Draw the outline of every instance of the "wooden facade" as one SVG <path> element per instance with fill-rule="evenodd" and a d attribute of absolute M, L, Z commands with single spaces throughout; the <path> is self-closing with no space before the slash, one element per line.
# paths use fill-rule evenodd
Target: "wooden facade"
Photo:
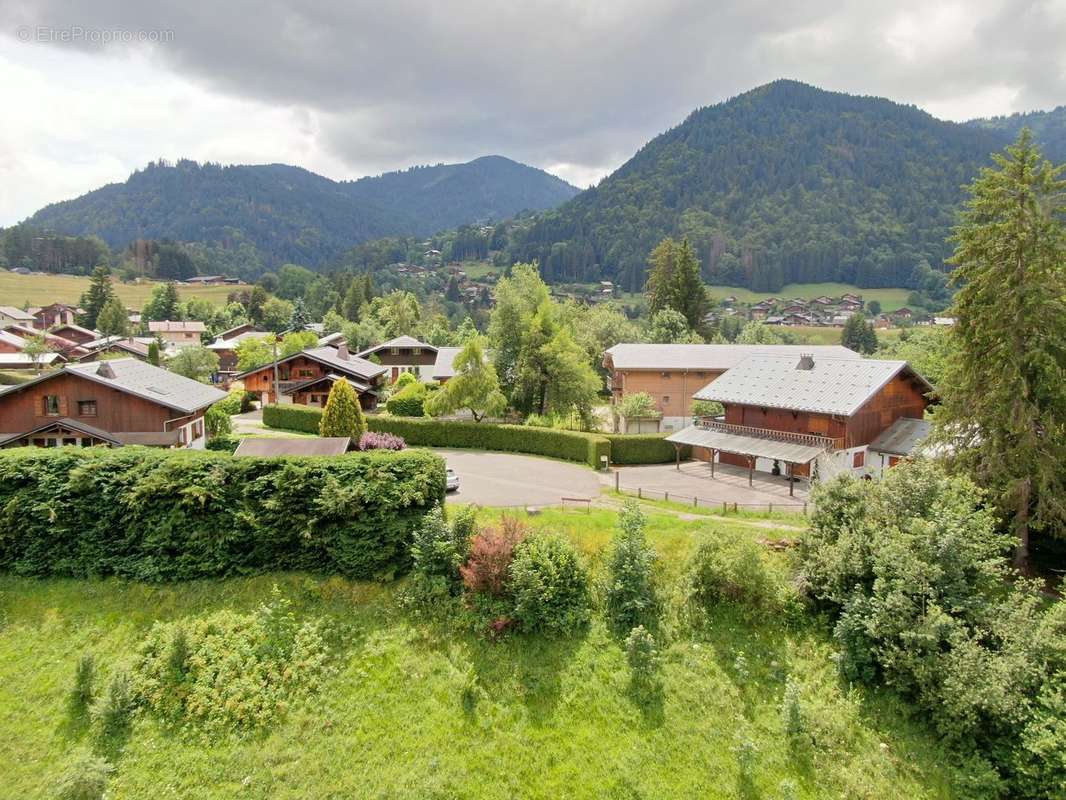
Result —
<path fill-rule="evenodd" d="M 15 434 L 35 429 L 49 422 L 67 418 L 108 432 L 155 433 L 179 431 L 178 444 L 187 444 L 203 435 L 203 410 L 193 414 L 185 414 L 154 402 L 76 375 L 70 372 L 62 372 L 51 378 L 0 395 L 0 434 Z"/>
<path fill-rule="evenodd" d="M 284 400 L 303 405 L 324 405 L 330 389 L 326 376 L 333 374 L 343 374 L 338 366 L 322 363 L 303 354 L 288 359 L 279 362 L 277 367 L 279 388 Z M 241 376 L 245 390 L 260 394 L 266 403 L 275 404 L 279 400 L 274 388 L 274 364 L 270 363 Z M 363 410 L 374 410 L 377 405 L 377 396 L 373 392 L 356 390 Z M 355 381 L 375 387 L 381 384 L 381 378 L 367 379 L 352 372 L 350 376 Z M 289 393 L 294 386 L 305 384 L 313 379 L 324 379 L 304 391 Z"/>
<path fill-rule="evenodd" d="M 613 369 L 610 374 L 610 386 L 614 403 L 619 403 L 623 396 L 644 392 L 649 394 L 664 417 L 691 417 L 692 395 L 723 374 L 726 370 L 689 370 L 679 369 L 657 370 L 635 369 Z"/>
<path fill-rule="evenodd" d="M 725 423 L 773 431 L 816 435 L 834 440 L 834 449 L 845 450 L 863 447 L 871 443 L 901 417 L 921 419 L 930 401 L 924 394 L 925 389 L 904 369 L 887 383 L 850 417 L 732 403 L 725 404 Z M 720 462 L 748 468 L 750 462 L 746 456 L 721 453 Z M 795 475 L 808 475 L 807 467 L 796 466 Z M 710 457 L 708 453 L 702 452 L 695 455 L 705 461 Z"/>

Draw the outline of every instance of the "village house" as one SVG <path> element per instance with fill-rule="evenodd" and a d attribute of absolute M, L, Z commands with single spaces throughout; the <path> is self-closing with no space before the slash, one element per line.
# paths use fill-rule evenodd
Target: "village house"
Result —
<path fill-rule="evenodd" d="M 47 346 L 56 353 L 61 354 L 64 358 L 75 358 L 84 355 L 88 352 L 85 348 L 75 342 L 50 332 L 43 332 L 27 326 L 19 325 L 8 325 L 3 329 L 6 333 L 19 337 L 25 342 L 37 338 L 43 338 Z"/>
<path fill-rule="evenodd" d="M 275 361 L 234 376 L 243 381 L 245 390 L 259 394 L 262 404 L 296 404 L 324 408 L 333 384 L 339 380 L 347 380 L 358 396 L 363 410 L 376 409 L 379 393 L 389 369 L 357 356 L 350 355 L 346 343 L 337 347 L 325 346 L 303 351 L 277 361 L 277 385 L 275 389 Z"/>
<path fill-rule="evenodd" d="M 455 375 L 454 361 L 458 353 L 463 349 L 460 347 L 439 347 L 437 351 L 431 374 L 431 379 L 442 384 Z"/>
<path fill-rule="evenodd" d="M 215 340 L 206 346 L 219 357 L 218 377 L 223 382 L 227 382 L 238 372 L 236 348 L 241 342 L 247 339 L 265 339 L 273 335 L 269 332 L 258 328 L 249 322 L 219 333 Z"/>
<path fill-rule="evenodd" d="M 0 306 L 0 324 L 6 325 L 13 324 L 32 327 L 36 321 L 34 315 L 21 309 L 11 306 Z"/>
<path fill-rule="evenodd" d="M 674 444 L 692 446 L 694 457 L 712 464 L 716 462 L 774 474 L 827 479 L 846 471 L 856 474 L 878 473 L 882 467 L 868 459 L 868 452 L 877 447 L 890 456 L 883 466 L 890 466 L 910 452 L 899 446 L 910 440 L 898 431 L 905 426 L 912 434 L 919 426 L 901 422 L 895 433 L 889 433 L 900 420 L 921 421 L 926 407 L 930 404 L 933 387 L 905 362 L 852 358 L 835 358 L 806 352 L 801 355 L 752 355 L 694 394 L 697 399 L 721 402 L 725 411 L 723 419 L 702 419 L 667 438 Z M 892 438 L 896 452 L 883 442 Z"/>
<path fill-rule="evenodd" d="M 62 323 L 53 327 L 49 331 L 50 334 L 61 338 L 77 345 L 84 345 L 100 338 L 100 333 L 72 323 Z"/>
<path fill-rule="evenodd" d="M 77 445 L 84 446 L 103 444 L 113 446 L 136 444 L 153 446 L 203 448 L 206 442 L 203 414 L 208 407 L 227 396 L 217 389 L 132 358 L 69 365 L 22 384 L 0 390 L 0 447 Z"/>
<path fill-rule="evenodd" d="M 194 320 L 192 321 L 150 321 L 148 325 L 150 333 L 157 337 L 169 348 L 178 348 L 199 345 L 201 341 L 201 335 L 207 330 L 205 325 L 202 321 Z"/>
<path fill-rule="evenodd" d="M 74 325 L 80 309 L 68 304 L 56 302 L 33 311 L 34 320 L 33 327 L 42 330 L 47 330 L 60 325 Z"/>
<path fill-rule="evenodd" d="M 101 338 L 94 341 L 85 343 L 84 348 L 88 350 L 87 354 L 80 356 L 75 360 L 83 363 L 100 360 L 105 357 L 132 357 L 142 361 L 148 361 L 149 343 L 145 341 L 143 337 L 133 337 L 111 336 Z"/>
<path fill-rule="evenodd" d="M 432 374 L 438 350 L 435 346 L 420 341 L 410 336 L 404 335 L 365 349 L 357 354 L 358 358 L 373 360 L 388 368 L 390 382 L 395 381 L 401 373 L 408 372 L 413 374 L 421 381 L 427 382 L 433 379 Z"/>
<path fill-rule="evenodd" d="M 676 344 L 621 343 L 610 348 L 604 354 L 603 365 L 608 372 L 608 383 L 615 405 L 626 395 L 646 392 L 651 396 L 662 415 L 663 428 L 669 430 L 690 424 L 692 403 L 695 393 L 744 360 L 755 355 L 773 355 L 798 358 L 801 354 L 812 353 L 818 356 L 842 359 L 861 359 L 860 355 L 840 345 L 807 346 L 793 345 Z"/>

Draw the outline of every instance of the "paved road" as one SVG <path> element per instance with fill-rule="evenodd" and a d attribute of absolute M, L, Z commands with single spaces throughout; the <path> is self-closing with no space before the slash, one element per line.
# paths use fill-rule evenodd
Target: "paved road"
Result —
<path fill-rule="evenodd" d="M 503 453 L 433 448 L 434 452 L 446 458 L 448 466 L 454 469 L 460 478 L 460 490 L 448 494 L 448 502 L 473 503 L 484 506 L 541 506 L 558 505 L 562 497 L 596 498 L 600 493 L 601 485 L 598 474 L 588 467 L 539 457 Z"/>

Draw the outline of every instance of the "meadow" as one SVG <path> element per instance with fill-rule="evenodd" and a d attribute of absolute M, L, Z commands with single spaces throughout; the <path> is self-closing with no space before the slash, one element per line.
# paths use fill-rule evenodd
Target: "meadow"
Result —
<path fill-rule="evenodd" d="M 412 614 L 400 601 L 405 582 L 385 584 L 303 574 L 278 574 L 164 585 L 105 580 L 41 580 L 0 575 L 0 752 L 5 797 L 48 798 L 73 749 L 92 741 L 88 721 L 71 710 L 67 698 L 79 655 L 91 651 L 105 674 L 128 664 L 154 621 L 186 620 L 222 609 L 250 611 L 269 599 L 274 584 L 290 600 L 297 619 L 319 619 L 327 632 L 332 671 L 321 691 L 258 734 L 209 734 L 139 713 L 121 750 L 113 754 L 108 798 L 648 798 L 952 798 L 948 753 L 894 695 L 845 686 L 838 679 L 829 636 L 811 617 L 758 618 L 724 607 L 699 634 L 676 637 L 663 651 L 663 691 L 659 704 L 638 704 L 627 692 L 628 672 L 622 647 L 599 619 L 577 637 L 555 639 L 511 634 L 495 642 L 484 635 Z M 649 503 L 649 538 L 660 554 L 660 580 L 669 586 L 695 545 L 714 532 L 758 539 L 795 537 L 803 521 L 688 518 Z M 609 509 L 589 512 L 546 511 L 527 520 L 535 526 L 562 532 L 575 543 L 598 575 L 616 518 Z M 783 734 L 781 706 L 786 677 L 799 684 L 814 746 L 798 747 Z M 784 577 L 792 570 L 788 553 L 766 552 L 772 569 Z M 497 515 L 483 510 L 482 522 Z"/>
<path fill-rule="evenodd" d="M 905 306 L 911 290 L 903 288 L 892 288 L 864 289 L 848 283 L 799 283 L 786 285 L 778 292 L 756 292 L 740 287 L 718 286 L 709 286 L 708 290 L 713 298 L 717 300 L 733 295 L 740 303 L 756 303 L 763 299 L 774 297 L 781 299 L 811 299 L 824 295 L 835 299 L 845 293 L 859 294 L 867 302 L 874 300 L 880 302 L 883 312 L 891 312 Z"/>
<path fill-rule="evenodd" d="M 76 304 L 89 285 L 89 278 L 84 276 L 60 275 L 22 275 L 6 271 L 0 273 L 0 304 L 18 307 L 28 306 L 41 306 L 56 302 Z M 114 279 L 113 284 L 116 294 L 128 308 L 140 309 L 149 298 L 157 282 L 124 283 Z M 228 295 L 239 287 L 229 286 L 209 286 L 199 287 L 179 286 L 179 296 L 183 301 L 195 297 L 206 299 L 217 305 L 224 305 Z"/>

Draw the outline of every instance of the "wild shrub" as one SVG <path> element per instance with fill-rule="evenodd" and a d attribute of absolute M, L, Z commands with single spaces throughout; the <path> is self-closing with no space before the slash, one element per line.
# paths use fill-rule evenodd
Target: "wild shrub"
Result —
<path fill-rule="evenodd" d="M 559 534 L 536 534 L 526 538 L 517 545 L 510 569 L 512 590 L 515 600 L 514 616 L 523 631 L 559 635 L 573 634 L 589 621 L 589 575 L 572 544 Z"/>
<path fill-rule="evenodd" d="M 619 514 L 617 528 L 607 560 L 607 573 L 604 594 L 608 624 L 618 634 L 626 633 L 638 626 L 654 626 L 657 618 L 658 602 L 653 577 L 653 571 L 656 558 L 654 550 L 648 545 L 645 535 L 646 518 L 636 501 L 628 499 Z"/>
<path fill-rule="evenodd" d="M 136 709 L 136 703 L 131 684 L 130 674 L 123 669 L 113 674 L 106 691 L 92 711 L 101 737 L 105 739 L 120 739 L 128 730 L 132 722 L 132 716 Z"/>
<path fill-rule="evenodd" d="M 806 590 L 835 617 L 834 635 L 840 647 L 840 667 L 845 678 L 888 683 L 926 711 L 941 736 L 996 768 L 999 776 L 984 776 L 966 791 L 973 796 L 992 796 L 998 781 L 1005 781 L 1008 795 L 1031 798 L 1053 798 L 1066 793 L 1066 711 L 1062 699 L 1066 662 L 1066 614 L 1061 604 L 1048 606 L 1037 584 L 1012 576 L 1005 559 L 1013 544 L 984 505 L 981 491 L 966 478 L 950 476 L 935 464 L 915 460 L 892 470 L 879 482 L 862 486 L 845 476 L 818 488 L 811 528 L 799 553 Z"/>
<path fill-rule="evenodd" d="M 90 708 L 94 698 L 94 693 L 96 672 L 94 655 L 87 652 L 80 656 L 76 666 L 74 680 L 69 695 L 70 705 L 77 712 L 85 712 Z"/>
<path fill-rule="evenodd" d="M 156 624 L 141 643 L 132 672 L 132 694 L 141 706 L 172 722 L 194 725 L 208 731 L 235 731 L 261 729 L 317 691 L 328 672 L 328 656 L 320 625 L 315 621 L 298 621 L 291 611 L 289 603 L 275 591 L 270 601 L 248 615 L 226 609 L 198 619 Z"/>
<path fill-rule="evenodd" d="M 105 795 L 108 778 L 114 769 L 106 759 L 86 750 L 80 750 L 75 752 L 69 760 L 55 787 L 55 797 L 59 800 L 102 800 Z"/>
<path fill-rule="evenodd" d="M 459 568 L 466 591 L 476 594 L 483 594 L 502 599 L 507 593 L 515 547 L 528 535 L 528 526 L 514 517 L 504 516 L 497 527 L 483 526 L 472 540 L 466 563 Z"/>
<path fill-rule="evenodd" d="M 416 530 L 412 542 L 411 551 L 414 573 L 428 577 L 441 577 L 451 584 L 459 582 L 459 568 L 468 554 L 471 529 L 470 517 L 474 512 L 472 508 L 461 510 L 451 523 L 446 519 L 443 506 L 439 505 L 426 514 L 421 524 Z"/>
<path fill-rule="evenodd" d="M 765 557 L 757 544 L 746 537 L 731 537 L 715 534 L 700 544 L 687 563 L 681 582 L 681 595 L 687 611 L 696 615 L 695 619 L 712 612 L 720 604 L 733 605 L 747 614 L 757 615 L 773 609 L 777 605 L 779 589 L 765 562 Z"/>
<path fill-rule="evenodd" d="M 798 745 L 807 734 L 808 726 L 802 703 L 802 693 L 800 685 L 790 677 L 786 682 L 781 705 L 781 714 L 784 731 L 790 742 Z"/>
<path fill-rule="evenodd" d="M 626 658 L 630 669 L 630 689 L 639 702 L 649 702 L 662 693 L 661 660 L 655 639 L 650 632 L 641 625 L 632 629 L 625 641 Z"/>

